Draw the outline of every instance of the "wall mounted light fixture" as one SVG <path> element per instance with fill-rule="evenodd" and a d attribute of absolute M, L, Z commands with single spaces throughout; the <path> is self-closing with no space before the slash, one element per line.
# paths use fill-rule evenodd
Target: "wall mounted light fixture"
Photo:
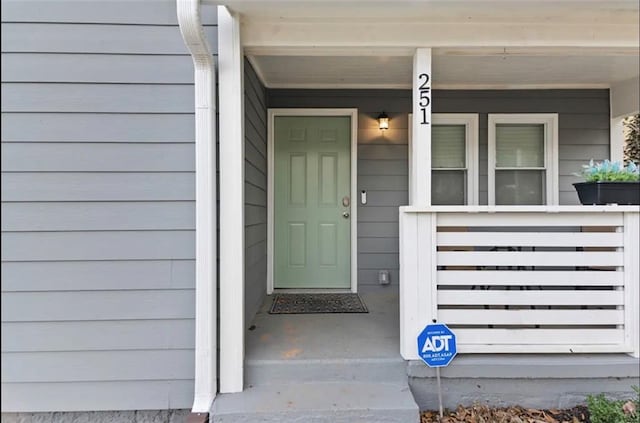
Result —
<path fill-rule="evenodd" d="M 389 118 L 387 114 L 383 111 L 378 117 L 379 127 L 380 130 L 385 130 L 389 128 Z"/>

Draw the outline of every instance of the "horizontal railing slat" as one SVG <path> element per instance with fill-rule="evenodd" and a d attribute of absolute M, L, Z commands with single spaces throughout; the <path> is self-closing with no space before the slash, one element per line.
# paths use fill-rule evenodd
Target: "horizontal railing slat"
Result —
<path fill-rule="evenodd" d="M 557 252 L 519 251 L 515 252 L 493 251 L 486 252 L 480 251 L 442 251 L 437 253 L 438 265 L 451 266 L 623 266 L 623 252 L 577 252 L 567 251 Z"/>
<path fill-rule="evenodd" d="M 509 345 L 520 344 L 527 345 L 540 344 L 615 344 L 624 342 L 624 330 L 620 329 L 469 329 L 460 328 L 453 329 L 456 335 L 456 339 L 459 344 L 505 344 Z"/>
<path fill-rule="evenodd" d="M 437 284 L 442 285 L 517 285 L 562 286 L 622 286 L 624 273 L 620 271 L 574 271 L 570 270 L 562 271 L 492 270 L 473 271 L 465 270 L 439 270 L 437 274 Z"/>
<path fill-rule="evenodd" d="M 438 311 L 438 320 L 452 325 L 537 325 L 615 325 L 624 323 L 623 310 L 538 310 L 505 310 L 487 309 L 483 310 L 473 309 L 443 309 Z"/>
<path fill-rule="evenodd" d="M 497 227 L 555 227 L 562 226 L 569 227 L 592 226 L 623 226 L 623 212 L 597 213 L 574 213 L 570 212 L 554 213 L 537 213 L 533 212 L 511 213 L 498 212 L 496 213 L 438 213 L 438 226 Z"/>
<path fill-rule="evenodd" d="M 609 306 L 622 305 L 624 300 L 623 291 L 601 291 L 550 290 L 544 291 L 534 290 L 438 290 L 438 305 L 518 305 L 525 306 L 529 305 L 546 306 L 580 306 L 605 305 Z"/>
<path fill-rule="evenodd" d="M 527 345 L 519 344 L 464 344 L 458 345 L 457 351 L 464 354 L 471 353 L 479 354 L 486 353 L 496 354 L 494 353 L 524 353 L 528 354 L 547 353 L 623 353 L 633 352 L 633 348 L 623 343 L 611 344 L 570 344 L 531 344 Z M 416 353 L 415 359 L 419 359 Z"/>
<path fill-rule="evenodd" d="M 623 243 L 623 233 L 605 232 L 601 233 L 593 232 L 439 232 L 437 236 L 438 246 L 515 246 L 538 247 L 621 247 Z"/>

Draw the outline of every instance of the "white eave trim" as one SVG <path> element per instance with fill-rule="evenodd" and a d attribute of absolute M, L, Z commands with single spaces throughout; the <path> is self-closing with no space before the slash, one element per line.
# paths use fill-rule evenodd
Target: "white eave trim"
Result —
<path fill-rule="evenodd" d="M 195 112 L 196 230 L 195 332 L 195 374 L 194 398 L 192 413 L 209 413 L 217 391 L 216 348 L 217 331 L 216 324 L 217 306 L 216 281 L 216 248 L 216 147 L 215 131 L 216 125 L 215 94 L 215 64 L 203 30 L 201 19 L 200 0 L 176 0 L 178 22 L 182 36 L 194 62 Z"/>

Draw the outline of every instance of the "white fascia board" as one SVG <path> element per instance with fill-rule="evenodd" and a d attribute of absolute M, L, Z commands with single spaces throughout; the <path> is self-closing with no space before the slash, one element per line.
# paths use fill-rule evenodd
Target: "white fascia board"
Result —
<path fill-rule="evenodd" d="M 176 0 L 177 14 L 180 30 L 185 43 L 191 54 L 194 64 L 195 114 L 196 227 L 195 336 L 195 376 L 194 399 L 192 410 L 195 413 L 209 413 L 217 391 L 217 342 L 217 330 L 216 257 L 217 253 L 216 240 L 216 153 L 215 64 L 203 30 L 201 19 L 200 0 Z"/>
<path fill-rule="evenodd" d="M 505 57 L 512 56 L 525 56 L 529 57 L 542 56 L 546 57 L 553 56 L 561 57 L 566 56 L 638 56 L 638 47 L 624 47 L 620 48 L 608 47 L 567 47 L 561 46 L 539 47 L 519 47 L 445 47 L 432 49 L 432 56 L 476 56 L 480 57 L 493 56 Z M 397 46 L 398 47 L 364 46 L 321 47 L 313 45 L 309 46 L 288 47 L 280 46 L 245 47 L 244 51 L 246 56 L 348 56 L 359 56 L 411 57 L 416 48 Z"/>
<path fill-rule="evenodd" d="M 495 48 L 524 47 L 605 48 L 637 48 L 640 32 L 637 24 L 619 24 L 592 22 L 563 24 L 529 23 L 525 25 L 517 22 L 499 25 L 483 23 L 459 22 L 429 23 L 408 21 L 402 22 L 390 22 L 382 20 L 328 21 L 284 21 L 280 22 L 256 20 L 248 20 L 243 23 L 242 33 L 244 45 L 251 48 L 262 47 L 283 47 L 292 48 L 310 46 L 317 48 L 364 47 L 372 48 L 413 47 L 424 45 L 424 40 L 429 40 L 430 48 L 454 47 L 491 47 Z"/>

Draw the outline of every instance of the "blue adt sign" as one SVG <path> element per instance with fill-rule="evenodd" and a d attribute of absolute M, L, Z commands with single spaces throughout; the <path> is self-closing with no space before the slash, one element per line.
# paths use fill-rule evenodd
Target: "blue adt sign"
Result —
<path fill-rule="evenodd" d="M 417 339 L 418 353 L 421 359 L 430 367 L 445 367 L 451 362 L 457 353 L 456 342 L 456 335 L 444 324 L 432 324 L 426 326 L 424 330 L 419 334 Z"/>

